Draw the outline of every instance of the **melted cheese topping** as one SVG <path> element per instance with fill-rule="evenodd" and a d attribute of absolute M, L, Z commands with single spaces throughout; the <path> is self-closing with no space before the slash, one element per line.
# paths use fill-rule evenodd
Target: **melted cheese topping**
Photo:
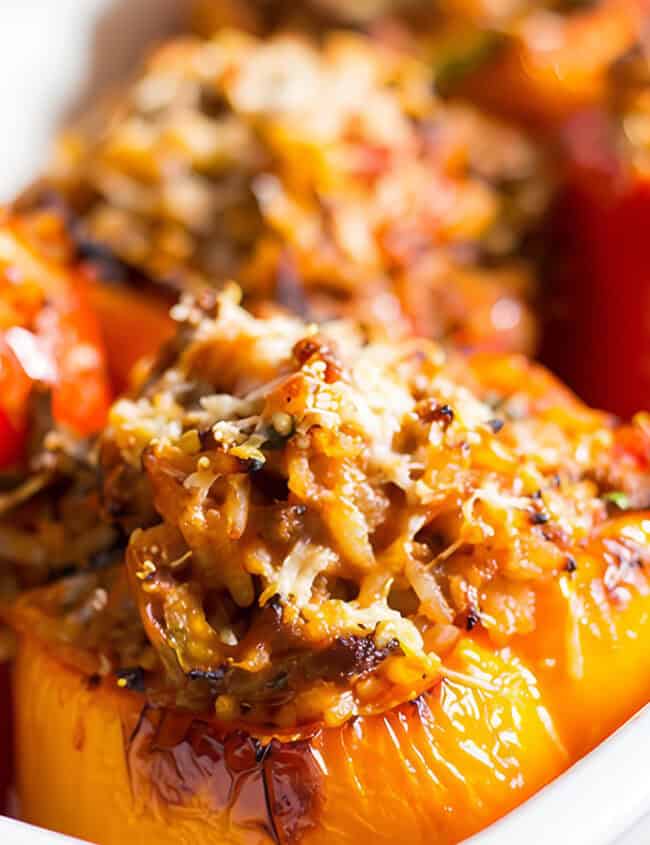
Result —
<path fill-rule="evenodd" d="M 622 435 L 606 415 L 588 410 L 544 371 L 519 358 L 450 356 L 429 340 L 413 339 L 397 343 L 368 338 L 348 323 L 312 327 L 286 317 L 257 320 L 237 305 L 235 287 L 202 307 L 187 299 L 176 310 L 185 340 L 172 367 L 146 385 L 139 398 L 120 400 L 113 409 L 103 451 L 139 472 L 140 465 L 160 524 L 132 535 L 127 561 L 147 632 L 179 684 L 202 678 L 242 716 L 284 724 L 381 710 L 430 686 L 443 671 L 445 653 L 463 628 L 480 624 L 499 642 L 536 628 L 535 585 L 565 575 L 572 555 L 608 516 L 602 495 Z"/>

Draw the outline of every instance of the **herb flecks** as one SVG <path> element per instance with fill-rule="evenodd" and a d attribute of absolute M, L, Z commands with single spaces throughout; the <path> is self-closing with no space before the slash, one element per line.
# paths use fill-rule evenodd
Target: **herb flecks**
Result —
<path fill-rule="evenodd" d="M 631 505 L 628 495 L 622 491 L 611 491 L 604 494 L 601 498 L 607 503 L 612 505 L 620 510 L 628 510 Z"/>

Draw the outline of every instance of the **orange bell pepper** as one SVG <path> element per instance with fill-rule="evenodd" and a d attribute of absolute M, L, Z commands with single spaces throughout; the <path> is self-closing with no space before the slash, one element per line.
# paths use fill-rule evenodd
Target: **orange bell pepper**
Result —
<path fill-rule="evenodd" d="M 627 538 L 633 538 L 645 549 L 650 542 L 650 514 L 635 514 L 610 520 L 573 561 L 574 571 L 545 583 L 536 592 L 536 611 L 541 623 L 534 633 L 516 638 L 510 645 L 535 672 L 545 704 L 553 715 L 560 736 L 573 760 L 584 755 L 650 700 L 650 651 L 647 645 L 650 634 L 650 580 L 633 552 L 626 548 Z M 616 678 L 624 678 L 624 688 L 617 686 Z"/>
<path fill-rule="evenodd" d="M 140 695 L 118 689 L 110 678 L 89 680 L 66 666 L 32 637 L 22 638 L 15 674 L 17 786 L 25 820 L 107 845 L 153 842 L 164 845 L 186 841 L 201 845 L 300 841 L 304 845 L 352 845 L 364 837 L 375 843 L 455 843 L 495 820 L 561 772 L 570 762 L 529 670 L 516 656 L 492 651 L 467 637 L 458 642 L 448 662 L 451 672 L 458 672 L 429 693 L 382 716 L 360 718 L 338 728 L 317 729 L 304 737 L 287 739 L 255 738 L 212 719 L 148 709 Z"/>
<path fill-rule="evenodd" d="M 615 582 L 611 559 L 621 538 L 646 532 L 650 523 L 642 514 L 611 521 L 590 543 L 565 579 L 550 582 L 537 593 L 539 629 L 499 650 L 489 644 L 486 633 L 462 637 L 446 661 L 448 677 L 430 692 L 381 716 L 361 717 L 340 727 L 311 730 L 291 737 L 251 736 L 234 724 L 217 723 L 214 717 L 148 708 L 143 695 L 119 689 L 112 678 L 85 677 L 29 634 L 21 637 L 15 676 L 17 786 L 24 817 L 28 821 L 106 845 L 155 841 L 160 845 L 185 839 L 197 843 L 294 842 L 310 845 L 351 845 L 365 835 L 377 843 L 456 843 L 494 821 L 560 773 L 650 699 L 650 656 L 646 646 L 650 617 L 650 593 L 644 573 Z M 623 677 L 626 683 L 613 688 L 611 679 Z"/>

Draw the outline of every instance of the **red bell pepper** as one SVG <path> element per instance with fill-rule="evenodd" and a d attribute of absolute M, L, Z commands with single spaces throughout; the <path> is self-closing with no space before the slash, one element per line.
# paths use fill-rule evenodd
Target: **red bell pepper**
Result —
<path fill-rule="evenodd" d="M 549 244 L 554 256 L 554 266 L 548 276 L 545 292 L 549 319 L 544 352 L 545 361 L 589 403 L 628 417 L 640 409 L 650 409 L 650 182 L 632 171 L 617 151 L 605 116 L 592 112 L 572 121 L 566 132 L 568 157 L 566 186 L 556 205 Z"/>
<path fill-rule="evenodd" d="M 87 304 L 74 267 L 45 257 L 32 245 L 28 236 L 22 231 L 20 222 L 5 218 L 0 223 L 0 469 L 20 461 L 27 427 L 27 400 L 34 381 L 45 382 L 52 391 L 53 418 L 82 436 L 97 432 L 104 423 L 109 405 L 110 393 L 105 356 L 100 330 L 93 313 Z"/>

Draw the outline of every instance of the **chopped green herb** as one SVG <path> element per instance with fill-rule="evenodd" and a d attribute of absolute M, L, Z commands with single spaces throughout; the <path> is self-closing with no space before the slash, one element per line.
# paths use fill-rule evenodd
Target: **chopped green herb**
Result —
<path fill-rule="evenodd" d="M 621 510 L 627 510 L 630 506 L 629 496 L 622 491 L 611 491 L 602 496 L 603 500 L 614 505 Z"/>

